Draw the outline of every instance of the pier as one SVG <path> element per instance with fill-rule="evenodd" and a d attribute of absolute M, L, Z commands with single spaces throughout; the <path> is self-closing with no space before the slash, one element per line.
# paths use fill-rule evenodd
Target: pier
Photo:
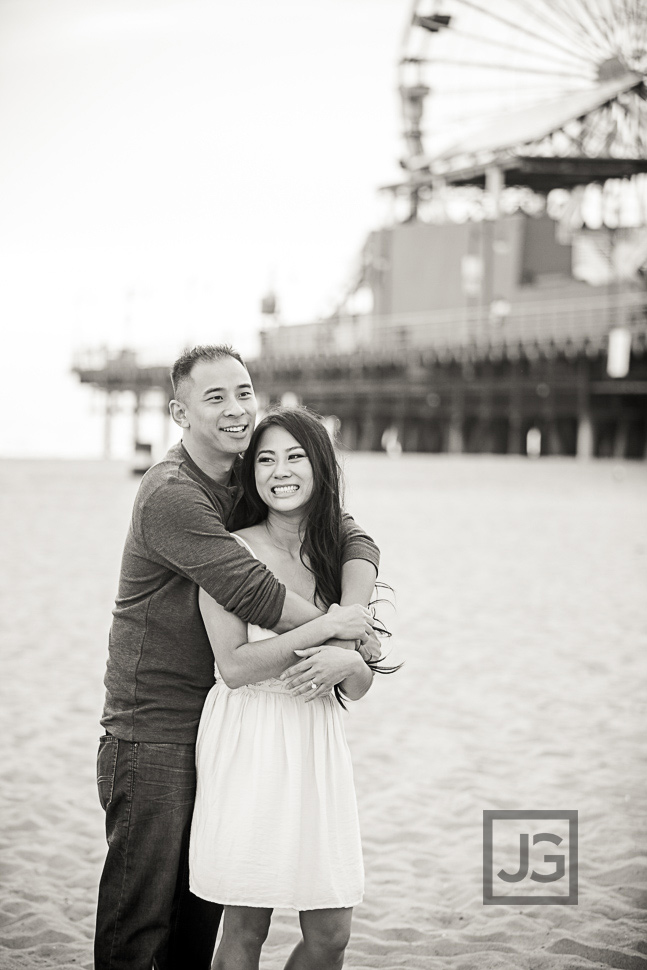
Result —
<path fill-rule="evenodd" d="M 270 403 L 296 399 L 327 416 L 335 416 L 342 445 L 351 450 L 379 451 L 387 440 L 397 441 L 403 451 L 420 452 L 527 454 L 529 433 L 534 431 L 541 455 L 576 455 L 580 457 L 647 458 L 647 293 L 630 290 L 622 294 L 599 293 L 551 302 L 533 301 L 509 305 L 503 318 L 480 304 L 469 309 L 393 316 L 339 317 L 317 323 L 267 327 L 261 334 L 262 353 L 248 364 L 261 400 Z M 133 451 L 141 450 L 137 419 L 150 391 L 158 391 L 152 406 L 160 409 L 160 427 L 167 424 L 167 403 L 172 395 L 168 365 L 143 366 L 132 351 L 106 352 L 78 357 L 73 367 L 80 380 L 105 392 L 105 452 L 110 453 L 110 424 L 117 402 L 133 411 Z"/>
<path fill-rule="evenodd" d="M 337 416 L 342 441 L 348 449 L 377 450 L 384 446 L 385 434 L 399 443 L 404 451 L 425 452 L 526 454 L 530 429 L 540 432 L 540 454 L 640 458 L 647 457 L 647 294 L 637 292 L 616 296 L 600 295 L 546 303 L 530 303 L 511 306 L 505 319 L 486 314 L 485 308 L 394 317 L 340 319 L 302 326 L 288 326 L 264 331 L 262 355 L 250 364 L 256 385 L 273 401 L 279 401 L 288 392 L 323 414 Z M 620 345 L 621 368 L 615 371 L 616 345 Z"/>

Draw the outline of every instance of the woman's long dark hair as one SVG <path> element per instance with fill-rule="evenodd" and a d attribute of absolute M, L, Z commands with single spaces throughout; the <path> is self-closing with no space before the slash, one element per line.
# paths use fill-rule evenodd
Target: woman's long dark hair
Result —
<path fill-rule="evenodd" d="M 308 503 L 300 554 L 301 561 L 312 574 L 315 581 L 315 604 L 324 610 L 334 603 L 339 603 L 341 595 L 342 559 L 342 525 L 343 477 L 329 434 L 318 414 L 305 407 L 273 407 L 263 418 L 254 431 L 243 459 L 240 476 L 244 492 L 229 527 L 232 531 L 257 524 L 267 518 L 268 508 L 259 496 L 256 486 L 255 472 L 256 456 L 262 435 L 269 427 L 279 426 L 293 436 L 306 453 L 312 467 L 313 477 L 313 490 Z M 380 665 L 381 659 L 367 663 L 375 672 L 391 673 L 400 668 Z M 375 631 L 384 636 L 390 635 L 383 625 L 378 623 Z M 335 695 L 344 707 L 339 689 L 335 686 Z"/>

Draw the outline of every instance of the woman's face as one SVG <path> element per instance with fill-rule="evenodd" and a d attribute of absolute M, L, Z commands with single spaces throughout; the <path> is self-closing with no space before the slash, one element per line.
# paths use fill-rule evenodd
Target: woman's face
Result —
<path fill-rule="evenodd" d="M 305 507 L 313 492 L 313 473 L 311 464 L 305 450 L 287 430 L 273 424 L 264 431 L 259 442 L 255 458 L 255 480 L 258 493 L 262 501 L 270 508 L 280 512 L 291 512 Z"/>

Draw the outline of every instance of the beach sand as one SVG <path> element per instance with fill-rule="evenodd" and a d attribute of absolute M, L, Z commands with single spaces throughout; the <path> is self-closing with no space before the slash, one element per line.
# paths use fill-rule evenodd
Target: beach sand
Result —
<path fill-rule="evenodd" d="M 390 658 L 406 663 L 398 674 L 380 679 L 346 717 L 359 801 L 367 876 L 365 901 L 357 909 L 345 967 L 367 970 L 428 968 L 538 970 L 600 968 L 647 970 L 645 812 L 645 711 L 647 547 L 647 468 L 645 464 L 475 457 L 358 455 L 347 458 L 350 509 L 383 547 L 382 578 L 397 589 L 397 617 L 384 616 L 395 629 Z M 122 545 L 137 482 L 120 463 L 9 461 L 0 463 L 3 555 L 0 600 L 3 660 L 0 859 L 0 968 L 90 968 L 96 891 L 106 845 L 94 778 L 107 635 Z M 482 815 L 484 809 L 578 810 L 579 814 L 579 904 L 575 905 L 482 905 Z M 296 914 L 277 910 L 262 961 L 263 970 L 279 970 L 298 936 Z M 519 832 L 557 831 L 558 822 L 524 822 Z M 533 849 L 532 862 L 563 850 L 544 844 Z"/>

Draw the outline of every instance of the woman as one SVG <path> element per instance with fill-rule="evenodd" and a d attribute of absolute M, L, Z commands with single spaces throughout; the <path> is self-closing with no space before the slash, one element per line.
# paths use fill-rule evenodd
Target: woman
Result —
<path fill-rule="evenodd" d="M 281 677 L 245 685 L 236 653 L 249 642 L 276 636 L 272 632 L 244 624 L 200 590 L 200 606 L 214 651 L 217 682 L 207 698 L 200 725 L 196 750 L 198 781 L 190 851 L 191 889 L 197 896 L 225 904 L 224 931 L 213 968 L 257 968 L 274 906 L 298 909 L 303 937 L 291 955 L 285 970 L 331 970 L 342 966 L 350 931 L 352 907 L 363 899 L 363 866 L 351 762 L 337 698 L 313 680 L 290 691 Z M 366 638 L 370 613 L 358 605 L 340 608 L 341 566 L 341 517 L 339 469 L 328 434 L 319 420 L 304 408 L 281 408 L 267 415 L 255 430 L 242 467 L 249 525 L 239 530 L 237 538 L 290 588 L 329 612 L 282 637 L 302 649 L 322 644 L 331 637 Z M 361 697 L 365 678 L 353 674 L 340 685 L 345 697 Z"/>

